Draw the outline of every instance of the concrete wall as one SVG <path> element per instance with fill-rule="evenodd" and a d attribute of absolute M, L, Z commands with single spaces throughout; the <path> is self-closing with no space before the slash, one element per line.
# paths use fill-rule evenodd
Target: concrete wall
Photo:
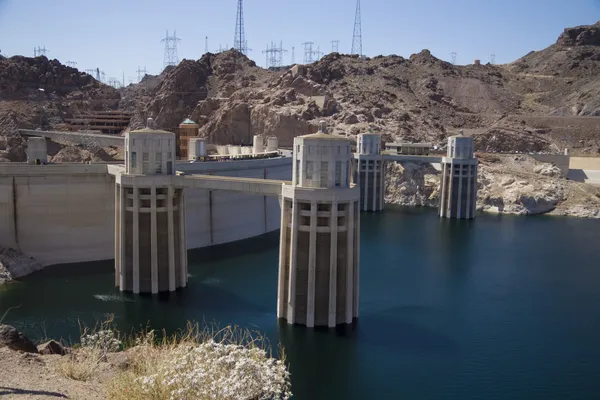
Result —
<path fill-rule="evenodd" d="M 114 258 L 114 203 L 114 178 L 108 174 L 106 164 L 54 164 L 42 166 L 9 163 L 0 165 L 0 247 L 13 247 L 47 265 L 110 259 Z M 186 189 L 186 221 L 188 248 L 197 248 L 244 239 L 279 229 L 280 213 L 278 198 L 230 192 Z M 188 164 L 178 164 L 177 169 L 192 173 L 289 180 L 291 179 L 291 159 L 280 159 Z"/>
<path fill-rule="evenodd" d="M 96 165 L 67 164 L 39 166 L 19 164 L 0 165 L 0 246 L 16 248 L 25 254 L 35 258 L 45 265 L 82 261 L 91 261 L 112 258 L 114 251 L 114 181 L 106 172 L 106 166 Z"/>

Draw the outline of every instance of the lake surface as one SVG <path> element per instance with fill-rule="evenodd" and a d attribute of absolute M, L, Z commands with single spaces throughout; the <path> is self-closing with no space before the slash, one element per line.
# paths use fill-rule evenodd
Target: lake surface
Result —
<path fill-rule="evenodd" d="M 600 221 L 553 217 L 523 217 L 480 215 L 473 221 L 439 220 L 434 210 L 389 207 L 384 213 L 361 215 L 361 249 L 360 318 L 354 329 L 314 330 L 279 323 L 276 319 L 278 233 L 190 255 L 190 287 L 178 293 L 156 297 L 124 295 L 115 290 L 112 261 L 53 267 L 0 289 L 0 310 L 20 305 L 9 313 L 5 323 L 16 325 L 34 338 L 44 336 L 78 339 L 78 320 L 91 322 L 113 312 L 122 331 L 151 322 L 153 328 L 178 329 L 191 320 L 236 324 L 261 331 L 275 344 L 281 341 L 286 348 L 296 399 L 600 399 Z"/>

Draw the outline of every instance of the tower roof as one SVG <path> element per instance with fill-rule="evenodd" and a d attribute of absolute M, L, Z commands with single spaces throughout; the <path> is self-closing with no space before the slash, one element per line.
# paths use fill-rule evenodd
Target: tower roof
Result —
<path fill-rule="evenodd" d="M 318 132 L 313 134 L 304 135 L 300 136 L 297 137 L 304 139 L 313 139 L 332 140 L 348 140 L 346 137 L 338 135 L 333 135 L 325 133 L 321 131 Z"/>
<path fill-rule="evenodd" d="M 195 125 L 196 123 L 192 120 L 188 118 L 187 118 L 180 124 L 182 125 L 187 124 L 185 125 L 190 124 L 190 125 L 193 124 Z"/>

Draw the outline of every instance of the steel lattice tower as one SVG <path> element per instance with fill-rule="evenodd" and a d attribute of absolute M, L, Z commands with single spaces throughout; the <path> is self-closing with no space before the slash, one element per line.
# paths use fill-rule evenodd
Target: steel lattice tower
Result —
<path fill-rule="evenodd" d="M 236 23 L 234 41 L 234 48 L 242 54 L 247 55 L 248 50 L 247 46 L 247 42 L 245 38 L 244 24 L 243 11 L 243 0 L 238 0 L 237 11 Z"/>
<path fill-rule="evenodd" d="M 353 37 L 351 54 L 357 54 L 362 57 L 362 36 L 361 17 L 361 13 L 360 0 L 357 0 L 355 19 Z"/>
<path fill-rule="evenodd" d="M 164 59 L 164 63 L 163 67 L 165 68 L 168 66 L 176 66 L 179 62 L 177 51 L 177 44 L 181 39 L 176 37 L 176 31 L 174 31 L 173 36 L 169 36 L 167 29 L 166 33 L 166 37 L 160 41 L 165 43 Z"/>
<path fill-rule="evenodd" d="M 338 53 L 339 51 L 339 45 L 340 41 L 338 40 L 333 40 L 332 42 L 331 40 L 332 48 L 332 52 L 334 53 Z"/>

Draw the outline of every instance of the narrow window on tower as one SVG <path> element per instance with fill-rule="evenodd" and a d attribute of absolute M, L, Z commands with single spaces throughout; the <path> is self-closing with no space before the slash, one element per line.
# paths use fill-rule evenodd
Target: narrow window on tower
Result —
<path fill-rule="evenodd" d="M 143 152 L 143 160 L 142 173 L 144 174 L 148 173 L 149 167 L 149 153 L 145 152 Z"/>
<path fill-rule="evenodd" d="M 328 162 L 322 160 L 321 164 L 320 179 L 320 183 L 319 187 L 323 188 L 327 188 L 328 186 Z"/>
<path fill-rule="evenodd" d="M 132 152 L 131 155 L 131 167 L 132 169 L 136 168 L 136 152 Z"/>
<path fill-rule="evenodd" d="M 162 154 L 160 153 L 156 153 L 156 173 L 158 174 L 162 174 Z"/>
<path fill-rule="evenodd" d="M 340 187 L 341 185 L 341 173 L 342 175 L 341 161 L 336 161 L 335 168 L 335 185 L 336 187 Z"/>
<path fill-rule="evenodd" d="M 301 185 L 300 179 L 301 167 L 300 160 L 297 159 L 296 162 L 296 181 L 298 185 Z"/>
<path fill-rule="evenodd" d="M 314 170 L 312 161 L 306 161 L 306 174 L 305 183 L 306 187 L 312 187 L 313 183 L 313 176 Z"/>

